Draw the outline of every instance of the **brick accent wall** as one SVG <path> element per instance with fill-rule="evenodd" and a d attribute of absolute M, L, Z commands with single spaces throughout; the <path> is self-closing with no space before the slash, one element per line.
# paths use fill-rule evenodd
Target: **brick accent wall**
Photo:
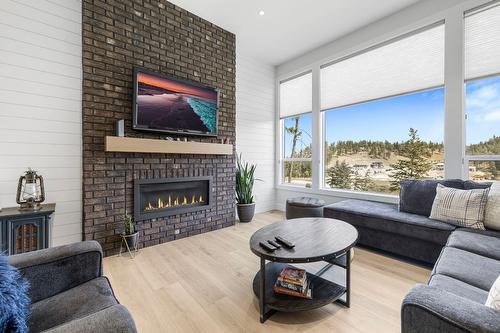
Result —
<path fill-rule="evenodd" d="M 163 0 L 83 0 L 83 231 L 84 239 L 99 241 L 107 256 L 118 252 L 124 211 L 133 212 L 133 180 L 139 178 L 156 178 L 212 175 L 214 204 L 210 210 L 139 222 L 141 248 L 233 225 L 235 220 L 234 189 L 234 156 L 125 153 L 104 153 L 104 136 L 114 134 L 115 120 L 125 119 L 125 136 L 159 138 L 163 136 L 132 130 L 133 67 L 135 66 L 220 89 L 220 106 L 218 124 L 218 138 L 189 137 L 191 141 L 220 142 L 220 138 L 228 138 L 231 143 L 235 143 L 235 35 Z"/>

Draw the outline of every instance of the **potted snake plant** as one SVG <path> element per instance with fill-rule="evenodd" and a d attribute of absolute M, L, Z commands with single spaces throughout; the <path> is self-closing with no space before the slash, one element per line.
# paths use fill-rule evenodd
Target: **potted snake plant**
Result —
<path fill-rule="evenodd" d="M 237 164 L 236 173 L 236 196 L 237 212 L 240 222 L 250 222 L 253 218 L 255 211 L 255 205 L 253 193 L 253 187 L 255 179 L 254 175 L 255 173 L 256 165 L 243 162 L 240 155 L 236 157 Z"/>

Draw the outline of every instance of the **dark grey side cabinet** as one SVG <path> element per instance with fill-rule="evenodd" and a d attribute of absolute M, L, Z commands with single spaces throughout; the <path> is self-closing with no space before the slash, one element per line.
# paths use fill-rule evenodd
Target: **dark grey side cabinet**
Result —
<path fill-rule="evenodd" d="M 52 219 L 55 208 L 55 204 L 44 204 L 40 210 L 34 211 L 20 211 L 17 207 L 9 208 L 4 208 L 0 213 L 0 249 L 2 253 L 9 255 L 24 253 L 50 247 L 50 243 L 52 226 Z"/>

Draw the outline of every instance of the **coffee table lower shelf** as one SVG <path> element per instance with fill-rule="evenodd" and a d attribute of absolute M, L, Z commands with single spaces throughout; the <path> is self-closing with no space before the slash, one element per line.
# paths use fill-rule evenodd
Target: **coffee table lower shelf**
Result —
<path fill-rule="evenodd" d="M 307 277 L 311 284 L 312 290 L 312 299 L 307 299 L 275 293 L 272 288 L 280 272 L 286 267 L 294 267 L 291 265 L 282 263 L 270 262 L 265 265 L 265 295 L 263 305 L 270 310 L 275 310 L 285 312 L 294 312 L 315 309 L 336 301 L 348 290 L 344 287 L 335 283 L 324 279 L 311 273 L 307 273 Z M 253 291 L 260 300 L 261 276 L 260 270 L 255 276 L 253 282 Z M 267 318 L 275 312 L 271 311 L 262 321 Z M 263 311 L 266 313 L 269 311 Z"/>

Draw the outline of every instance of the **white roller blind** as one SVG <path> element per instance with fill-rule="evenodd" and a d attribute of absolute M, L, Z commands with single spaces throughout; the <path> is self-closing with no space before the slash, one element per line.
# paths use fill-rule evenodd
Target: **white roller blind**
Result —
<path fill-rule="evenodd" d="M 498 4 L 490 8 L 484 8 L 465 17 L 465 57 L 466 67 L 465 65 L 466 79 L 468 80 L 491 75 L 500 74 L 500 7 Z"/>
<path fill-rule="evenodd" d="M 280 83 L 280 117 L 282 118 L 305 113 L 312 111 L 312 73 L 310 72 Z"/>
<path fill-rule="evenodd" d="M 365 52 L 321 68 L 321 109 L 324 110 L 357 103 L 406 93 L 439 86 L 444 84 L 444 24 L 439 25 L 369 50 Z"/>

